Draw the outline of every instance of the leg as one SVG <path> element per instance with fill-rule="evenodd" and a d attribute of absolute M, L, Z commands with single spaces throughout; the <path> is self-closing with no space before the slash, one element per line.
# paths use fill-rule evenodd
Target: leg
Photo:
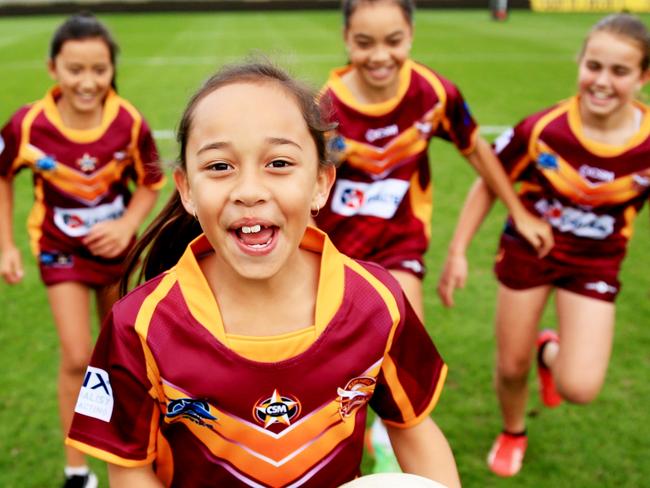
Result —
<path fill-rule="evenodd" d="M 118 285 L 116 282 L 115 284 L 107 285 L 97 289 L 96 292 L 96 307 L 100 325 L 102 324 L 104 319 L 110 311 L 112 306 L 119 298 L 119 292 Z"/>
<path fill-rule="evenodd" d="M 47 294 L 60 342 L 60 361 L 58 387 L 59 411 L 64 436 L 67 435 L 72 419 L 74 409 L 85 371 L 91 355 L 90 298 L 90 290 L 84 285 L 77 282 L 65 282 L 47 287 Z M 83 454 L 75 449 L 65 446 L 66 464 L 70 466 L 80 466 L 85 465 L 85 458 Z"/>
<path fill-rule="evenodd" d="M 514 290 L 500 284 L 497 301 L 496 324 L 496 335 L 497 349 L 495 385 L 499 401 L 505 429 L 510 432 L 522 432 L 525 428 L 525 410 L 528 393 L 528 376 L 532 361 L 538 324 L 552 288 L 547 285 L 524 290 Z"/>
<path fill-rule="evenodd" d="M 393 277 L 398 281 L 402 288 L 413 309 L 420 320 L 424 322 L 424 311 L 422 291 L 422 283 L 421 279 L 406 271 L 392 269 L 390 272 Z"/>
<path fill-rule="evenodd" d="M 518 291 L 500 284 L 497 303 L 496 324 L 496 334 L 497 348 L 495 386 L 500 406 L 505 431 L 498 435 L 488 455 L 487 464 L 496 475 L 507 477 L 516 475 L 520 471 L 527 446 L 527 437 L 525 433 L 525 410 L 528 393 L 528 375 L 531 365 L 538 323 L 551 290 L 550 286 L 546 285 Z"/>
<path fill-rule="evenodd" d="M 544 353 L 544 362 L 552 371 L 556 386 L 562 397 L 571 402 L 583 404 L 591 402 L 598 394 L 604 382 L 612 347 L 615 318 L 615 307 L 613 303 L 588 297 L 565 290 L 558 290 L 556 299 L 559 324 L 560 346 L 547 347 Z"/>

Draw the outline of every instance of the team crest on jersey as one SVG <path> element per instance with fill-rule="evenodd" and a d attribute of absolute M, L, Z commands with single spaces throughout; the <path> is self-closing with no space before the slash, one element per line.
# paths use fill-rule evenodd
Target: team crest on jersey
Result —
<path fill-rule="evenodd" d="M 368 403 L 376 387 L 376 379 L 368 376 L 363 376 L 354 378 L 348 382 L 344 388 L 337 388 L 337 392 L 338 396 L 336 400 L 340 403 L 339 412 L 342 418 L 348 417 L 359 408 Z"/>
<path fill-rule="evenodd" d="M 187 419 L 199 425 L 211 428 L 213 427 L 209 424 L 205 420 L 212 421 L 218 420 L 215 416 L 210 413 L 210 406 L 208 402 L 201 400 L 197 400 L 189 398 L 180 398 L 182 399 L 171 400 L 167 405 L 165 414 L 165 418 L 171 421 L 183 418 Z"/>
<path fill-rule="evenodd" d="M 300 402 L 294 397 L 281 395 L 276 388 L 270 397 L 261 400 L 257 402 L 253 409 L 253 416 L 258 423 L 263 424 L 265 428 L 277 423 L 286 425 L 290 425 L 292 420 L 300 414 L 301 408 Z"/>
<path fill-rule="evenodd" d="M 97 158 L 91 157 L 88 153 L 84 153 L 82 157 L 76 161 L 76 163 L 84 173 L 90 173 L 96 170 L 98 159 Z"/>
<path fill-rule="evenodd" d="M 54 170 L 56 166 L 56 162 L 54 157 L 49 155 L 45 155 L 40 158 L 36 161 L 35 165 L 38 170 L 45 171 L 50 171 Z"/>
<path fill-rule="evenodd" d="M 542 169 L 557 170 L 559 167 L 556 156 L 549 153 L 543 152 L 538 156 L 537 161 L 538 166 Z"/>

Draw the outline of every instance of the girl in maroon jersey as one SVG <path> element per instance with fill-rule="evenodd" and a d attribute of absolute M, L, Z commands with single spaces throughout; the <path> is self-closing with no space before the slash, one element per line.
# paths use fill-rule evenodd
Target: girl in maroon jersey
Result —
<path fill-rule="evenodd" d="M 344 39 L 350 64 L 332 72 L 322 94 L 323 105 L 330 119 L 339 125 L 330 144 L 341 160 L 336 183 L 326 206 L 319 211 L 316 222 L 329 236 L 341 251 L 352 257 L 378 263 L 389 269 L 400 283 L 417 313 L 423 319 L 422 281 L 425 273 L 424 256 L 428 247 L 432 213 L 432 184 L 428 156 L 429 143 L 434 136 L 453 142 L 459 151 L 504 201 L 514 217 L 515 226 L 543 256 L 552 244 L 550 226 L 522 207 L 490 146 L 478 133 L 478 128 L 458 88 L 443 76 L 409 58 L 413 36 L 414 1 L 410 0 L 347 0 L 343 3 Z M 387 442 L 375 442 L 376 464 L 379 471 L 392 470 L 388 461 L 394 457 L 381 455 L 391 449 Z M 372 436 L 386 439 L 382 425 L 375 423 Z"/>
<path fill-rule="evenodd" d="M 70 17 L 57 30 L 51 42 L 48 70 L 56 84 L 43 99 L 18 110 L 0 132 L 0 273 L 8 284 L 18 284 L 24 276 L 24 270 L 20 253 L 13 240 L 13 177 L 20 169 L 29 168 L 34 172 L 35 202 L 28 223 L 32 250 L 36 254 L 60 341 L 61 353 L 58 388 L 59 410 L 63 430 L 67 433 L 72 417 L 74 404 L 91 352 L 90 294 L 94 291 L 100 318 L 104 316 L 117 297 L 116 282 L 121 275 L 125 255 L 133 241 L 136 230 L 153 206 L 163 178 L 158 162 L 157 150 L 147 125 L 138 112 L 115 93 L 115 60 L 118 48 L 107 29 L 93 15 L 81 14 Z M 66 446 L 66 486 L 95 487 L 97 482 L 94 475 L 88 471 L 83 454 Z M 127 185 L 130 178 L 138 187 L 132 195 Z"/>
<path fill-rule="evenodd" d="M 611 352 L 615 311 L 614 301 L 620 287 L 618 273 L 624 257 L 633 219 L 650 195 L 650 112 L 647 106 L 636 101 L 635 96 L 649 78 L 650 37 L 644 24 L 633 15 L 619 14 L 604 18 L 591 29 L 579 57 L 577 96 L 527 118 L 495 141 L 498 154 L 511 179 L 521 181 L 520 198 L 526 207 L 546 219 L 553 227 L 555 245 L 546 257 L 540 258 L 509 222 L 503 235 L 495 269 L 499 284 L 496 318 L 497 358 L 495 383 L 504 425 L 488 457 L 489 468 L 500 476 L 513 476 L 520 470 L 526 448 L 525 407 L 528 394 L 527 381 L 535 344 L 541 399 L 546 406 L 555 407 L 563 400 L 580 404 L 590 403 L 597 395 L 603 384 Z M 465 283 L 468 268 L 465 253 L 470 241 L 491 207 L 494 197 L 482 179 L 478 180 L 468 194 L 438 286 L 438 292 L 445 306 L 453 306 L 453 291 Z M 556 293 L 558 330 L 537 331 L 543 310 L 553 289 Z"/>
<path fill-rule="evenodd" d="M 390 274 L 375 264 L 361 264 L 339 253 L 323 233 L 309 226 L 310 214 L 325 203 L 335 176 L 334 166 L 326 155 L 324 132 L 330 127 L 322 121 L 313 93 L 268 63 L 251 63 L 225 68 L 208 80 L 189 102 L 179 126 L 180 158 L 174 177 L 178 190 L 134 248 L 123 289 L 144 250 L 143 273 L 149 280 L 116 303 L 101 332 L 88 371 L 93 380 L 82 388 L 68 442 L 111 463 L 108 470 L 112 486 L 337 486 L 358 476 L 368 405 L 394 425 L 393 440 L 405 470 L 444 482 L 449 487 L 460 486 L 451 449 L 429 415 L 440 393 L 447 370 L 428 335 Z"/>

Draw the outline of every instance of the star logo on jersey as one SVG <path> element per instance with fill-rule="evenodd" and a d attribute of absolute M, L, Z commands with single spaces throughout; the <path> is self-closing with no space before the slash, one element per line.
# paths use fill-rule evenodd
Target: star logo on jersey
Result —
<path fill-rule="evenodd" d="M 84 173 L 89 173 L 93 172 L 96 168 L 97 164 L 97 158 L 91 157 L 88 153 L 84 153 L 82 157 L 76 161 L 76 163 Z"/>
<path fill-rule="evenodd" d="M 291 420 L 299 415 L 301 408 L 300 404 L 295 398 L 281 395 L 276 388 L 270 397 L 257 402 L 253 411 L 255 419 L 266 428 L 277 423 L 286 425 L 290 425 Z"/>
<path fill-rule="evenodd" d="M 344 388 L 337 388 L 337 392 L 338 396 L 336 401 L 340 403 L 339 413 L 343 419 L 349 416 L 369 401 L 375 389 L 376 381 L 375 377 L 364 376 L 354 378 L 348 382 Z"/>

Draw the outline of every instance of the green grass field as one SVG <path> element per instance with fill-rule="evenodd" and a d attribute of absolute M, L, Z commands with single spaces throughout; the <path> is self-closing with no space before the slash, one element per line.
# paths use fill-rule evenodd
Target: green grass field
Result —
<path fill-rule="evenodd" d="M 428 255 L 429 275 L 425 281 L 426 323 L 451 369 L 447 384 L 433 416 L 449 437 L 465 486 L 634 487 L 648 486 L 650 442 L 650 381 L 650 258 L 646 252 L 650 238 L 647 207 L 640 216 L 621 278 L 625 285 L 618 302 L 616 339 L 607 381 L 599 398 L 589 407 L 562 406 L 552 411 L 542 409 L 534 387 L 529 406 L 529 448 L 523 472 L 515 479 L 501 481 L 488 471 L 483 460 L 500 425 L 496 401 L 491 385 L 494 343 L 492 322 L 496 288 L 491 265 L 504 214 L 502 206 L 495 209 L 471 247 L 469 284 L 458 296 L 456 309 L 444 310 L 435 295 L 436 281 L 464 194 L 473 179 L 472 170 L 450 145 L 436 140 L 431 150 L 436 193 L 431 249 Z M 173 131 L 189 94 L 218 66 L 255 52 L 265 53 L 316 86 L 323 84 L 329 70 L 346 62 L 338 12 L 318 12 L 102 15 L 123 48 L 118 65 L 119 93 L 135 103 L 161 137 L 158 142 L 165 162 L 175 159 L 175 144 L 169 133 Z M 516 10 L 505 24 L 490 21 L 487 11 L 448 11 L 424 10 L 417 12 L 413 56 L 458 83 L 478 120 L 487 130 L 487 137 L 494 137 L 494 131 L 575 92 L 575 58 L 587 29 L 600 16 L 581 14 L 535 14 Z M 0 486 L 10 488 L 59 486 L 63 461 L 56 403 L 57 338 L 33 258 L 29 256 L 24 222 L 32 200 L 29 175 L 23 173 L 16 182 L 15 232 L 26 262 L 26 277 L 19 286 L 0 285 Z M 63 17 L 0 18 L 0 120 L 5 121 L 18 106 L 41 97 L 50 84 L 45 68 L 49 37 Z M 554 326 L 554 315 L 550 306 L 543 325 Z M 105 485 L 105 467 L 93 462 Z"/>

